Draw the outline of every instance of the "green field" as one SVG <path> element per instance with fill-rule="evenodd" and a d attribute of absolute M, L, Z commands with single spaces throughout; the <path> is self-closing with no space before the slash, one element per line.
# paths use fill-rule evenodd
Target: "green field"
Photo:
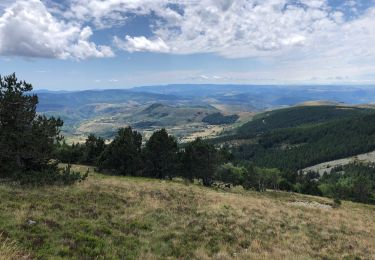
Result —
<path fill-rule="evenodd" d="M 205 259 L 209 258 L 228 259 L 235 257 L 239 259 L 265 258 L 270 259 L 309 259 L 313 258 L 340 259 L 373 259 L 375 255 L 375 206 L 345 202 L 338 208 L 332 208 L 332 201 L 328 199 L 281 192 L 270 192 L 258 193 L 235 188 L 228 190 L 217 190 L 178 181 L 165 181 L 140 178 L 107 176 L 96 173 L 92 170 L 87 181 L 66 187 L 27 188 L 5 184 L 0 185 L 1 202 L 0 207 L 0 259 L 8 259 L 13 255 L 15 259 L 25 256 L 40 259 L 57 259 L 61 258 L 76 259 L 192 259 Z M 74 169 L 84 172 L 88 167 L 74 165 Z"/>

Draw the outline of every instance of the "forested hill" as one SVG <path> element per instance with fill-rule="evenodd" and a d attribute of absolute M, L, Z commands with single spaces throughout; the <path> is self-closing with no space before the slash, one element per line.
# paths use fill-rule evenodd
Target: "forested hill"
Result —
<path fill-rule="evenodd" d="M 315 124 L 327 122 L 332 120 L 336 120 L 369 114 L 375 112 L 375 110 L 354 107 L 338 106 L 302 106 L 300 107 L 294 107 L 270 111 L 260 114 L 251 121 L 238 128 L 237 135 L 241 137 L 252 137 L 260 133 L 262 133 L 277 129 L 294 127 L 309 124 Z"/>
<path fill-rule="evenodd" d="M 320 107 L 298 107 L 273 111 L 265 113 L 260 115 L 252 121 L 239 128 L 234 134 L 217 139 L 216 142 L 225 142 L 232 145 L 232 149 L 237 159 L 250 161 L 259 166 L 266 167 L 273 167 L 281 169 L 291 169 L 296 170 L 319 163 L 375 150 L 375 110 L 371 109 L 345 107 L 324 106 Z"/>

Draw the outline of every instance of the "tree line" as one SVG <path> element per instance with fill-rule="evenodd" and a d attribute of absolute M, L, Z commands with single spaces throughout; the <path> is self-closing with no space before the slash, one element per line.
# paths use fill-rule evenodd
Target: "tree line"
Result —
<path fill-rule="evenodd" d="M 183 146 L 179 146 L 175 137 L 169 135 L 165 129 L 155 131 L 147 141 L 142 146 L 142 135 L 130 127 L 120 128 L 112 141 L 107 145 L 104 139 L 96 136 L 92 134 L 88 136 L 85 143 L 68 145 L 64 142 L 57 143 L 54 155 L 59 161 L 70 164 L 75 163 L 81 163 L 90 164 L 96 166 L 99 171 L 120 175 L 137 176 L 149 177 L 163 179 L 171 179 L 175 177 L 183 177 L 189 180 L 200 179 L 204 185 L 211 186 L 215 179 L 215 174 L 218 167 L 222 164 L 230 161 L 230 153 L 225 149 L 220 149 L 200 138 Z"/>

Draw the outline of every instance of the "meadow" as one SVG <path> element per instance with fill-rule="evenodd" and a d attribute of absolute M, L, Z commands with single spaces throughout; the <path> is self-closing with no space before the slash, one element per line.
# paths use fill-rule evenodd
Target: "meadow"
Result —
<path fill-rule="evenodd" d="M 85 181 L 69 186 L 27 188 L 7 183 L 0 184 L 0 259 L 131 259 L 262 259 L 375 259 L 375 206 L 343 201 L 337 209 L 330 199 L 283 192 L 254 192 L 235 187 L 231 189 L 214 189 L 178 180 L 169 181 L 130 177 L 107 176 L 97 173 L 91 167 L 89 176 Z M 72 169 L 85 172 L 88 167 L 75 165 Z"/>

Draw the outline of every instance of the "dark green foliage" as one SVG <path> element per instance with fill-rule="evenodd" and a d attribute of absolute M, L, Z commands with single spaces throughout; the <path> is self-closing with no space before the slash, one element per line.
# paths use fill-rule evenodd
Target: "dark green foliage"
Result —
<path fill-rule="evenodd" d="M 220 158 L 218 150 L 211 144 L 205 141 L 198 137 L 196 140 L 190 143 L 186 146 L 184 151 L 181 157 L 182 162 L 181 163 L 183 167 L 184 175 L 187 179 L 193 180 L 195 178 L 202 179 L 204 186 L 211 186 L 214 180 L 214 175 L 217 168 L 220 162 Z"/>
<path fill-rule="evenodd" d="M 232 164 L 233 163 L 228 163 L 219 167 L 216 172 L 215 176 L 215 180 L 224 182 L 225 183 L 229 183 L 235 185 L 242 185 L 244 181 L 245 176 L 247 172 L 246 168 L 244 167 L 237 167 Z"/>
<path fill-rule="evenodd" d="M 100 156 L 104 151 L 106 146 L 103 138 L 90 134 L 86 140 L 84 144 L 74 143 L 71 145 L 66 144 L 64 140 L 56 144 L 54 153 L 54 157 L 61 162 L 70 164 L 75 163 L 82 163 L 90 165 L 97 165 L 97 162 Z"/>
<path fill-rule="evenodd" d="M 96 164 L 99 157 L 103 152 L 105 148 L 105 142 L 104 138 L 98 137 L 94 136 L 96 135 L 90 134 L 86 140 L 85 145 L 85 147 L 83 157 L 83 162 L 89 164 L 94 165 Z"/>
<path fill-rule="evenodd" d="M 32 86 L 25 82 L 18 81 L 14 74 L 3 78 L 4 77 L 0 77 L 0 172 L 3 177 L 8 176 L 15 171 L 21 171 L 31 167 L 27 164 L 30 149 L 33 145 L 27 144 L 30 140 L 36 114 L 35 110 L 38 102 L 38 99 L 36 95 L 28 96 L 23 94 L 32 90 Z"/>
<path fill-rule="evenodd" d="M 295 107 L 271 111 L 261 114 L 249 122 L 245 124 L 238 129 L 238 136 L 245 138 L 253 137 L 259 134 L 271 131 L 275 129 L 289 128 L 309 124 L 315 124 L 346 118 L 363 115 L 372 111 L 370 109 L 352 108 L 336 106 L 307 106 L 303 107 Z"/>
<path fill-rule="evenodd" d="M 241 145 L 232 151 L 236 158 L 240 160 L 248 160 L 253 161 L 258 166 L 270 168 L 277 168 L 285 170 L 297 170 L 326 161 L 328 161 L 355 155 L 366 152 L 373 151 L 375 146 L 375 113 L 355 117 L 328 122 L 323 124 L 273 130 L 257 137 L 253 143 Z"/>
<path fill-rule="evenodd" d="M 153 133 L 153 134 L 147 142 L 144 151 L 145 169 L 145 173 L 147 176 L 159 178 L 163 179 L 167 177 L 171 178 L 177 175 L 177 151 L 178 151 L 176 139 L 172 136 L 169 136 L 165 128 L 160 130 Z"/>
<path fill-rule="evenodd" d="M 57 164 L 52 164 L 44 168 L 40 171 L 34 171 L 34 170 L 22 173 L 18 173 L 14 176 L 14 180 L 16 180 L 19 184 L 24 185 L 32 186 L 51 185 L 70 185 L 78 181 L 80 182 L 84 180 L 88 177 L 88 171 L 83 175 L 78 172 L 71 171 L 71 167 L 69 165 L 64 168 L 59 168 Z"/>
<path fill-rule="evenodd" d="M 69 177 L 70 169 L 61 174 L 56 164 L 50 162 L 51 160 L 55 142 L 61 140 L 60 129 L 63 123 L 60 119 L 50 118 L 36 115 L 36 107 L 38 103 L 38 97 L 35 95 L 27 95 L 26 93 L 32 91 L 32 85 L 22 81 L 18 81 L 15 74 L 5 77 L 0 77 L 0 177 L 7 178 L 11 178 L 16 181 L 24 184 L 33 179 L 32 183 L 51 184 L 55 181 L 60 183 L 62 175 L 64 179 L 72 178 L 72 181 L 80 178 L 73 173 Z"/>
<path fill-rule="evenodd" d="M 324 196 L 331 197 L 335 199 L 346 199 L 360 202 L 369 203 L 375 203 L 375 164 L 369 164 L 369 165 L 357 163 L 353 163 L 346 166 L 342 166 L 334 168 L 331 173 L 323 175 L 319 182 L 319 188 Z"/>
<path fill-rule="evenodd" d="M 219 112 L 217 113 L 215 113 L 208 115 L 202 119 L 202 122 L 212 125 L 217 125 L 230 124 L 234 123 L 238 120 L 239 116 L 237 115 L 230 115 L 226 116 Z"/>
<path fill-rule="evenodd" d="M 131 125 L 136 128 L 146 129 L 156 125 L 160 124 L 159 122 L 155 121 L 142 121 L 138 122 Z"/>
<path fill-rule="evenodd" d="M 85 146 L 81 144 L 77 143 L 77 144 L 74 143 L 71 145 L 66 144 L 65 140 L 61 141 L 63 142 L 58 142 L 55 147 L 54 156 L 54 158 L 63 163 L 73 164 L 76 163 L 81 163 L 83 159 L 83 157 L 85 153 Z"/>
<path fill-rule="evenodd" d="M 322 194 L 318 186 L 319 186 L 319 179 L 320 177 L 318 173 L 312 172 L 305 173 L 307 174 L 302 173 L 298 174 L 296 181 L 294 185 L 294 191 L 299 193 L 322 196 Z"/>
<path fill-rule="evenodd" d="M 132 176 L 140 175 L 142 169 L 141 148 L 142 142 L 142 138 L 141 134 L 136 131 L 133 131 L 131 127 L 119 129 L 117 135 L 114 139 L 105 149 L 99 158 L 98 163 L 99 169 L 104 169 L 111 170 L 118 174 L 125 175 L 134 175 Z"/>
<path fill-rule="evenodd" d="M 266 189 L 270 189 L 279 190 L 280 183 L 281 183 L 286 180 L 282 177 L 282 173 L 277 169 L 271 169 L 255 167 L 253 165 L 249 165 L 246 172 L 245 173 L 244 179 L 243 186 L 245 189 L 251 189 L 259 191 L 265 191 Z"/>

